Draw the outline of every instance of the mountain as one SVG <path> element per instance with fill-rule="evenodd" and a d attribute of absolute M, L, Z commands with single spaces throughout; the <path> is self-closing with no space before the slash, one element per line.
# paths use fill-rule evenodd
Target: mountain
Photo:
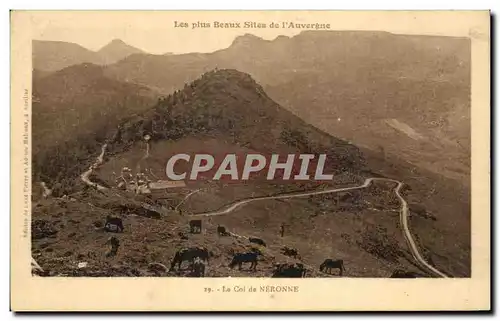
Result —
<path fill-rule="evenodd" d="M 470 169 L 470 40 L 463 38 L 428 36 L 399 35 L 383 32 L 346 31 L 305 31 L 291 38 L 282 36 L 270 41 L 249 34 L 237 37 L 229 48 L 206 54 L 158 55 L 132 55 L 106 68 L 106 74 L 118 80 L 144 85 L 166 94 L 173 92 L 213 68 L 232 68 L 249 74 L 259 82 L 273 100 L 315 126 L 333 135 L 388 155 L 398 156 L 417 165 L 468 184 Z"/>
<path fill-rule="evenodd" d="M 56 71 L 74 65 L 85 63 L 102 64 L 102 60 L 96 53 L 77 44 L 59 41 L 48 41 L 32 40 L 32 46 L 33 69 L 48 72 Z"/>
<path fill-rule="evenodd" d="M 99 140 L 99 137 L 105 137 L 106 132 L 115 126 L 125 117 L 143 110 L 151 106 L 154 102 L 155 94 L 145 87 L 133 84 L 120 82 L 106 77 L 102 66 L 85 63 L 86 64 L 75 65 L 42 77 L 33 77 L 33 151 L 35 168 L 40 171 L 40 166 L 51 169 L 50 173 L 59 173 L 58 167 L 52 167 L 52 163 L 48 161 L 57 150 L 83 137 L 92 137 Z M 71 157 L 77 158 L 82 156 L 75 152 Z"/>
<path fill-rule="evenodd" d="M 67 67 L 84 63 L 90 63 L 100 65 L 104 65 L 114 63 L 130 55 L 138 53 L 143 53 L 143 51 L 127 44 L 121 40 L 115 39 L 96 52 L 85 48 L 77 44 L 73 43 L 58 41 L 49 41 L 33 40 L 32 54 L 33 62 L 33 69 L 45 72 L 51 72 L 58 71 Z"/>
<path fill-rule="evenodd" d="M 399 203 L 394 192 L 395 183 L 378 183 L 368 188 L 344 193 L 316 195 L 308 197 L 254 202 L 226 215 L 203 218 L 203 234 L 189 234 L 190 214 L 216 210 L 241 199 L 294 192 L 322 190 L 326 187 L 357 187 L 370 177 L 386 177 L 403 181 L 409 186 L 403 193 L 410 204 L 419 204 L 419 208 L 412 211 L 410 223 L 423 256 L 435 266 L 453 276 L 470 276 L 470 211 L 468 194 L 456 184 L 438 175 L 420 170 L 400 159 L 382 158 L 373 153 L 330 135 L 312 126 L 274 102 L 252 77 L 238 70 L 211 70 L 169 95 L 158 100 L 156 104 L 119 121 L 116 127 L 104 127 L 103 134 L 85 133 L 57 147 L 39 168 L 48 186 L 59 190 L 54 198 L 37 200 L 33 213 L 33 256 L 49 275 L 100 276 L 186 276 L 190 271 L 154 270 L 155 262 L 167 266 L 177 250 L 191 246 L 205 246 L 213 255 L 207 268 L 206 276 L 271 276 L 274 263 L 288 261 L 301 262 L 309 268 L 309 276 L 328 276 L 319 272 L 318 266 L 326 258 L 344 259 L 347 277 L 387 277 L 396 268 L 418 270 L 404 240 L 399 221 Z M 165 179 L 165 163 L 169 155 L 180 153 L 236 154 L 301 153 L 315 154 L 326 153 L 331 160 L 325 168 L 335 176 L 332 181 L 321 184 L 309 181 L 299 184 L 278 184 L 255 179 L 230 185 L 225 182 L 206 179 L 187 183 L 186 188 L 174 189 L 156 195 L 143 195 L 117 188 L 117 175 L 124 166 L 145 173 L 153 179 Z M 259 237 L 267 241 L 256 272 L 228 268 L 228 264 L 235 253 L 249 251 L 254 247 L 245 237 Z M 109 235 L 102 230 L 103 220 L 108 215 L 121 216 L 125 223 L 125 232 L 119 235 L 121 247 L 116 256 L 106 258 L 104 244 Z M 79 176 L 94 163 L 103 143 L 107 146 L 100 165 L 93 166 L 92 180 L 111 188 L 100 192 L 84 186 Z M 82 71 L 91 84 L 101 78 L 102 67 L 88 66 Z M 302 256 L 296 260 L 280 254 L 282 246 L 296 247 Z M 217 224 L 226 226 L 233 236 L 217 236 Z M 286 235 L 280 237 L 277 231 L 281 223 L 286 223 Z M 77 268 L 76 262 L 87 262 L 87 268 Z M 79 79 L 72 87 L 86 87 Z M 151 137 L 146 146 L 144 135 Z M 63 74 L 72 74 L 71 70 L 65 70 Z M 425 176 L 429 181 L 414 177 Z"/>
<path fill-rule="evenodd" d="M 259 151 L 270 154 L 284 148 L 290 148 L 289 143 L 304 151 L 327 153 L 331 162 L 339 169 L 348 167 L 355 171 L 362 169 L 363 160 L 355 147 L 318 130 L 273 102 L 250 76 L 234 70 L 214 71 L 209 72 L 179 91 L 160 99 L 155 108 L 150 108 L 153 95 L 146 87 L 112 80 L 103 76 L 103 67 L 87 64 L 67 68 L 47 77 L 33 87 L 36 102 L 34 106 L 34 154 L 52 147 L 69 151 L 71 145 L 77 149 L 85 142 L 103 142 L 117 136 L 120 140 L 112 140 L 111 150 L 117 152 L 143 140 L 144 134 L 152 135 L 152 141 L 177 139 L 186 136 L 223 136 L 235 143 L 250 148 L 257 146 Z M 77 164 L 78 156 L 87 151 L 86 146 L 81 152 L 72 152 L 73 161 L 56 165 L 53 160 L 44 166 L 43 174 L 53 179 L 63 174 L 61 167 Z M 338 148 L 343 153 L 335 153 Z M 270 123 L 274 124 L 273 128 L 268 127 Z"/>
<path fill-rule="evenodd" d="M 126 57 L 134 54 L 145 53 L 139 49 L 129 45 L 119 39 L 115 39 L 100 49 L 97 53 L 101 58 L 104 64 L 111 64 L 121 60 Z"/>
<path fill-rule="evenodd" d="M 156 107 L 134 117 L 121 125 L 122 131 L 120 136 L 122 140 L 142 140 L 145 133 L 149 133 L 153 140 L 174 139 L 188 135 L 223 135 L 229 137 L 239 144 L 250 146 L 255 145 L 261 150 L 272 152 L 277 150 L 279 140 L 288 145 L 288 135 L 304 138 L 304 148 L 316 149 L 318 151 L 329 149 L 333 157 L 338 147 L 348 155 L 353 156 L 358 154 L 355 147 L 318 130 L 283 108 L 270 99 L 261 86 L 256 83 L 249 75 L 232 69 L 224 70 L 213 70 L 203 74 L 200 78 L 186 85 L 183 89 L 160 99 Z M 360 159 L 356 159 L 350 164 L 335 163 L 341 165 L 356 167 L 353 163 L 359 163 Z"/>

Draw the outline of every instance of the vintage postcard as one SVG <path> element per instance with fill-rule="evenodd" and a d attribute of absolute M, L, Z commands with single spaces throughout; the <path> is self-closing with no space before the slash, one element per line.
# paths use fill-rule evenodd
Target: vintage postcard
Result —
<path fill-rule="evenodd" d="M 484 11 L 11 11 L 11 174 L 11 310 L 20 311 L 331 311 L 490 310 L 490 12 Z"/>

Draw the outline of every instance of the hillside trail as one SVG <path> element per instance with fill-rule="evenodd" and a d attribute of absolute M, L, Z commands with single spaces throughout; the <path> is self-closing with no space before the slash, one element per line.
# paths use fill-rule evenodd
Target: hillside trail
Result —
<path fill-rule="evenodd" d="M 257 201 L 296 198 L 333 193 L 362 189 L 366 188 L 375 181 L 380 181 L 393 183 L 397 184 L 394 191 L 401 204 L 400 215 L 400 221 L 404 236 L 414 260 L 421 266 L 436 276 L 444 278 L 448 278 L 448 276 L 431 265 L 422 257 L 410 231 L 408 222 L 409 212 L 409 208 L 405 199 L 401 196 L 400 191 L 405 184 L 397 180 L 386 178 L 380 178 L 373 177 L 365 179 L 362 185 L 352 187 L 336 188 L 330 188 L 319 191 L 304 192 L 296 193 L 282 194 L 273 196 L 253 197 L 229 203 L 218 210 L 192 214 L 187 217 L 208 217 L 228 214 L 234 211 L 238 208 L 246 204 Z M 93 170 L 102 164 L 107 145 L 108 144 L 104 144 L 101 149 L 101 153 L 97 158 L 95 163 L 85 172 L 81 175 L 81 179 L 87 184 L 101 190 L 106 188 L 98 184 L 91 181 L 89 177 Z M 146 152 L 147 153 L 145 157 L 149 156 L 149 147 Z M 236 235 L 247 239 L 247 236 Z"/>
<path fill-rule="evenodd" d="M 107 144 L 104 144 L 101 148 L 101 152 L 94 163 L 95 164 L 92 164 L 88 170 L 81 174 L 81 178 L 83 182 L 90 186 L 95 188 L 100 191 L 106 190 L 107 188 L 103 186 L 93 182 L 90 180 L 90 176 L 92 173 L 94 169 L 95 169 L 103 163 L 104 159 L 104 155 L 106 151 L 107 147 Z"/>

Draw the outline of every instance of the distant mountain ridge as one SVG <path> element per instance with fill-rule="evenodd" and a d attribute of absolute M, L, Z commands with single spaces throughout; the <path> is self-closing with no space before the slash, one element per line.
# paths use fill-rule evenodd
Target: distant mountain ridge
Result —
<path fill-rule="evenodd" d="M 280 36 L 272 40 L 266 40 L 251 34 L 236 37 L 228 48 L 209 53 L 172 54 L 156 55 L 126 51 L 129 55 L 115 63 L 107 65 L 104 69 L 104 76 L 120 81 L 148 87 L 156 92 L 167 95 L 215 68 L 235 69 L 250 75 L 261 85 L 272 99 L 309 123 L 335 136 L 355 143 L 360 146 L 394 155 L 441 174 L 467 181 L 470 170 L 470 38 L 435 36 L 403 35 L 374 31 L 304 31 L 294 37 Z M 416 140 L 406 134 L 390 126 L 392 119 L 420 135 L 423 139 Z M 113 41 L 104 52 L 110 52 L 109 47 L 121 48 L 124 44 L 120 41 Z M 38 65 L 55 66 L 39 59 Z M 36 74 L 40 74 L 46 69 L 39 67 Z M 60 64 L 67 64 L 71 61 L 62 59 Z M 101 59 L 97 64 L 104 64 Z"/>
<path fill-rule="evenodd" d="M 205 72 L 217 67 L 235 69 L 249 74 L 260 83 L 273 100 L 311 124 L 333 135 L 374 150 L 383 148 L 386 153 L 397 155 L 436 172 L 467 181 L 470 165 L 470 39 L 456 37 L 405 35 L 371 31 L 304 31 L 293 37 L 280 36 L 273 40 L 266 40 L 250 34 L 238 36 L 228 48 L 205 54 L 197 53 L 164 56 L 150 55 L 132 55 L 106 68 L 106 75 L 119 80 L 143 85 L 167 94 L 179 89 Z M 387 119 L 394 119 L 421 134 L 425 139 L 417 141 L 388 125 Z M 454 163 L 448 164 L 441 161 L 445 158 Z M 437 157 L 444 152 L 448 155 L 443 158 Z"/>
<path fill-rule="evenodd" d="M 139 54 L 145 52 L 135 47 L 131 46 L 127 44 L 123 41 L 119 39 L 114 39 L 109 43 L 98 51 L 97 52 L 103 61 L 104 64 L 111 64 L 121 60 L 133 54 Z"/>
<path fill-rule="evenodd" d="M 128 44 L 119 39 L 115 39 L 97 51 L 93 51 L 75 43 L 56 41 L 51 41 L 33 40 L 32 56 L 33 60 L 33 69 L 45 72 L 52 72 L 60 70 L 70 66 L 85 63 L 90 63 L 98 65 L 105 65 L 115 63 L 133 54 L 140 54 L 145 52 Z"/>
<path fill-rule="evenodd" d="M 48 41 L 32 40 L 32 51 L 33 69 L 46 72 L 53 72 L 74 65 L 85 63 L 101 64 L 102 62 L 100 57 L 96 53 L 77 44 L 59 41 Z"/>

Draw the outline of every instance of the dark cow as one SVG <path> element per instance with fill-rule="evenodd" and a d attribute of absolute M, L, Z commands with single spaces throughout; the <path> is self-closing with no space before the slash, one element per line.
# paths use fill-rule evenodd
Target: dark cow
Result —
<path fill-rule="evenodd" d="M 284 264 L 277 264 L 275 265 L 275 269 L 272 276 L 274 278 L 301 278 L 306 276 L 306 271 L 307 271 L 301 263 L 292 264 L 288 264 L 286 263 Z"/>
<path fill-rule="evenodd" d="M 210 253 L 206 248 L 200 247 L 193 247 L 191 248 L 182 249 L 177 251 L 172 261 L 170 270 L 174 270 L 176 264 L 178 264 L 178 269 L 181 269 L 182 262 L 187 261 L 193 263 L 196 257 L 206 261 L 208 264 Z"/>
<path fill-rule="evenodd" d="M 391 274 L 390 278 L 414 278 L 421 277 L 421 275 L 415 272 L 400 270 L 402 269 L 397 269 Z"/>
<path fill-rule="evenodd" d="M 250 270 L 256 270 L 258 259 L 258 255 L 260 255 L 256 252 L 249 252 L 245 253 L 238 253 L 234 255 L 232 260 L 229 266 L 232 270 L 237 264 L 239 268 L 240 271 L 242 267 L 242 263 L 244 263 L 251 262 Z"/>
<path fill-rule="evenodd" d="M 250 237 L 249 240 L 249 242 L 253 243 L 266 247 L 266 243 L 261 239 L 260 238 Z"/>
<path fill-rule="evenodd" d="M 191 220 L 189 223 L 190 229 L 190 233 L 197 234 L 201 233 L 202 225 L 202 221 L 200 220 Z"/>
<path fill-rule="evenodd" d="M 124 227 L 122 219 L 117 217 L 113 217 L 108 215 L 106 218 L 106 221 L 104 226 L 104 230 L 108 232 L 122 232 L 124 231 Z"/>
<path fill-rule="evenodd" d="M 226 229 L 224 226 L 218 225 L 217 230 L 218 235 L 221 236 L 229 236 L 230 234 Z"/>
<path fill-rule="evenodd" d="M 343 260 L 338 260 L 326 259 L 320 266 L 320 271 L 330 274 L 332 269 L 339 269 L 339 275 L 341 276 L 343 275 L 343 271 L 345 271 Z"/>
<path fill-rule="evenodd" d="M 205 263 L 198 257 L 194 259 L 193 263 L 192 263 L 190 276 L 195 277 L 204 277 L 205 275 Z"/>
<path fill-rule="evenodd" d="M 286 246 L 281 249 L 281 253 L 284 255 L 295 258 L 295 259 L 300 258 L 299 253 L 298 255 L 298 250 L 294 248 L 291 248 Z"/>

